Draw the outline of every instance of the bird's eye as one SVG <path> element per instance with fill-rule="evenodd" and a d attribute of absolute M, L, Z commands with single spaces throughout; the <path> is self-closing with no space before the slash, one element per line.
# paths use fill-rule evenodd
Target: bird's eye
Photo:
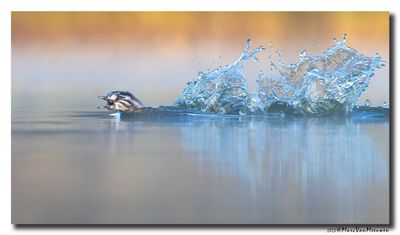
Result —
<path fill-rule="evenodd" d="M 114 101 L 110 100 L 107 101 L 108 105 L 113 105 L 114 103 Z"/>

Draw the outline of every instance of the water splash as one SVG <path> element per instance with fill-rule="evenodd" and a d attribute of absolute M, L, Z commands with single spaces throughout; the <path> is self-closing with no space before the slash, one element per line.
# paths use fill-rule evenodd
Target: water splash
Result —
<path fill-rule="evenodd" d="M 245 62 L 251 59 L 258 61 L 256 54 L 265 49 L 262 45 L 250 51 L 251 43 L 250 39 L 249 39 L 243 52 L 239 59 L 230 65 L 216 69 L 207 73 L 200 72 L 197 79 L 188 83 L 182 94 L 175 103 L 176 107 L 187 109 L 193 109 L 208 113 L 229 114 L 235 114 L 247 112 L 250 100 L 250 95 L 247 89 L 247 82 L 243 74 L 243 66 Z"/>
<path fill-rule="evenodd" d="M 370 80 L 373 76 L 376 69 L 384 65 L 382 58 L 377 54 L 372 57 L 365 56 L 346 45 L 346 35 L 340 40 L 334 39 L 335 45 L 329 48 L 318 56 L 309 55 L 304 49 L 299 55 L 299 61 L 295 64 L 286 65 L 282 60 L 283 51 L 276 50 L 270 41 L 270 48 L 276 55 L 279 61 L 274 64 L 271 54 L 268 58 L 270 70 L 267 75 L 261 71 L 256 82 L 256 89 L 251 95 L 247 88 L 247 83 L 242 71 L 244 63 L 250 59 L 258 60 L 256 54 L 265 49 L 261 46 L 250 51 L 251 41 L 247 40 L 246 46 L 240 58 L 230 65 L 205 73 L 200 72 L 197 79 L 188 83 L 181 96 L 177 100 L 174 106 L 179 108 L 199 110 L 206 113 L 229 114 L 250 114 L 262 112 L 276 112 L 293 113 L 303 115 L 324 115 L 340 113 L 349 113 L 357 103 L 361 95 L 367 88 Z"/>
<path fill-rule="evenodd" d="M 345 45 L 347 36 L 345 34 L 342 40 L 334 39 L 335 45 L 329 48 L 320 55 L 316 56 L 308 55 L 306 51 L 302 51 L 299 56 L 299 60 L 296 64 L 292 64 L 288 66 L 282 66 L 277 70 L 278 76 L 267 76 L 262 73 L 259 74 L 255 91 L 252 98 L 257 101 L 256 103 L 262 110 L 268 111 L 277 104 L 283 104 L 295 112 L 305 115 L 323 115 L 335 113 L 349 113 L 357 103 L 359 98 L 368 86 L 370 79 L 373 77 L 375 70 L 383 66 L 382 58 L 377 54 L 373 57 L 368 57 Z"/>

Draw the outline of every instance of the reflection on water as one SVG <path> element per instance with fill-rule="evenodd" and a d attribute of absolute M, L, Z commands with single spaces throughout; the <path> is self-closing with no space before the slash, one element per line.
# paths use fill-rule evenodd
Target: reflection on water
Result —
<path fill-rule="evenodd" d="M 375 196 L 380 194 L 367 187 L 381 185 L 383 190 L 388 187 L 388 155 L 387 148 L 377 146 L 379 141 L 372 131 L 380 127 L 354 125 L 350 120 L 320 120 L 306 119 L 285 121 L 279 120 L 265 120 L 242 123 L 226 122 L 188 123 L 182 128 L 183 140 L 183 147 L 197 163 L 198 171 L 202 172 L 211 168 L 211 173 L 217 176 L 225 176 L 234 177 L 249 186 L 254 198 L 262 197 L 265 201 L 265 211 L 272 220 L 279 223 L 285 220 L 274 220 L 275 215 L 285 213 L 281 211 L 284 207 L 290 214 L 296 211 L 296 207 L 302 208 L 299 216 L 312 219 L 304 221 L 327 222 L 336 222 L 329 219 L 332 214 L 342 215 L 342 221 L 359 221 L 360 216 L 373 218 L 372 211 L 367 215 L 361 213 L 362 206 L 371 206 L 364 196 Z M 386 198 L 375 198 L 372 200 L 387 209 L 387 190 L 382 196 L 386 194 Z M 292 212 L 289 205 L 296 205 Z M 374 200 L 383 200 L 378 203 Z"/>
<path fill-rule="evenodd" d="M 213 167 L 216 174 L 240 177 L 256 187 L 270 184 L 262 181 L 274 178 L 281 183 L 284 179 L 281 175 L 293 174 L 292 170 L 296 171 L 297 181 L 302 187 L 306 187 L 310 180 L 318 179 L 322 176 L 331 178 L 343 187 L 352 188 L 348 179 L 353 179 L 357 181 L 352 183 L 362 183 L 369 179 L 363 176 L 368 175 L 376 180 L 384 183 L 387 179 L 386 171 L 378 170 L 387 168 L 386 160 L 375 156 L 382 156 L 387 150 L 378 148 L 371 137 L 359 125 L 354 125 L 348 120 L 319 120 L 307 119 L 305 120 L 265 120 L 240 123 L 230 121 L 190 122 L 181 127 L 183 137 L 182 148 L 190 154 L 198 164 L 201 171 L 201 166 L 208 163 Z M 293 168 L 281 168 L 291 164 Z"/>
<path fill-rule="evenodd" d="M 119 120 L 104 113 L 61 113 L 41 115 L 14 111 L 12 122 L 12 205 L 14 223 L 260 223 L 273 224 L 380 223 L 389 223 L 389 123 L 356 122 L 350 119 L 334 118 L 318 118 L 224 117 L 191 117 L 184 120 Z"/>

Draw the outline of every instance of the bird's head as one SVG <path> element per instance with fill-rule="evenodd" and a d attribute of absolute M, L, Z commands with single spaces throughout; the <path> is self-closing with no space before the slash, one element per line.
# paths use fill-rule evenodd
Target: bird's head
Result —
<path fill-rule="evenodd" d="M 134 95 L 129 92 L 121 91 L 111 91 L 113 92 L 109 92 L 106 96 L 101 96 L 97 97 L 99 98 L 106 101 L 106 105 L 102 106 L 99 106 L 98 109 L 106 109 L 111 111 L 122 112 L 126 113 L 133 112 L 140 109 L 144 107 L 140 100 L 137 99 Z"/>

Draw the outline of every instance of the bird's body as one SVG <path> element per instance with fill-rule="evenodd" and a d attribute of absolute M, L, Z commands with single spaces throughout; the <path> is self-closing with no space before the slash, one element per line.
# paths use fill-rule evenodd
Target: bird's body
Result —
<path fill-rule="evenodd" d="M 107 102 L 106 105 L 97 107 L 100 108 L 107 109 L 107 110 L 119 112 L 128 113 L 140 111 L 140 109 L 144 108 L 144 106 L 141 101 L 134 96 L 134 95 L 129 92 L 123 91 L 111 91 L 113 92 L 109 92 L 106 96 L 99 96 L 99 98 L 104 100 Z"/>

